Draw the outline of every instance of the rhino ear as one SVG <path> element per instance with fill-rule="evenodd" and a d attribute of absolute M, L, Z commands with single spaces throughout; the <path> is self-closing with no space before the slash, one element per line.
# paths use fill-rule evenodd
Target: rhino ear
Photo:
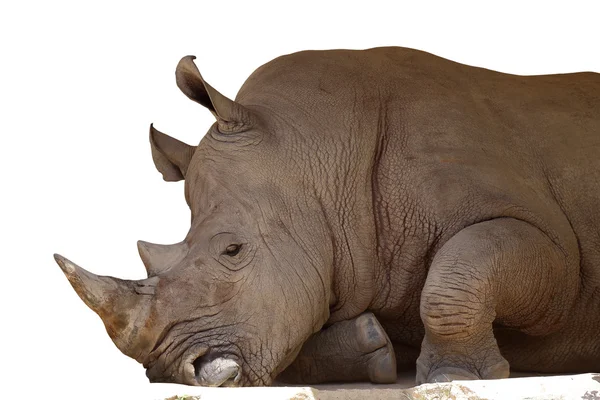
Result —
<path fill-rule="evenodd" d="M 186 56 L 181 59 L 177 66 L 176 73 L 176 81 L 177 85 L 187 97 L 209 109 L 218 120 L 219 130 L 223 133 L 238 133 L 247 130 L 252 127 L 254 119 L 250 111 L 240 104 L 227 98 L 215 89 L 204 80 L 194 62 L 195 56 Z"/>
<path fill-rule="evenodd" d="M 150 141 L 153 160 L 157 169 L 162 174 L 165 181 L 179 181 L 185 178 L 190 161 L 196 149 L 196 146 L 191 146 L 167 135 L 157 130 L 151 124 L 150 129 Z"/>

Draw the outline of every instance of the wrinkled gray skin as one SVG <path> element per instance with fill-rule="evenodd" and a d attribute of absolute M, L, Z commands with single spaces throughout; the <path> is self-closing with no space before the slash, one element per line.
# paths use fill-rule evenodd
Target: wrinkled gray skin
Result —
<path fill-rule="evenodd" d="M 115 344 L 126 354 L 143 363 L 151 380 L 210 385 L 267 385 L 287 367 L 282 377 L 290 381 L 351 380 L 391 381 L 397 367 L 416 366 L 418 383 L 450 379 L 507 377 L 509 369 L 542 372 L 590 372 L 600 368 L 600 75 L 592 73 L 523 77 L 462 65 L 419 51 L 400 48 L 382 48 L 363 51 L 308 51 L 280 57 L 257 69 L 244 84 L 233 103 L 204 81 L 188 56 L 177 67 L 177 84 L 188 97 L 208 108 L 218 120 L 196 148 L 151 129 L 152 157 L 166 181 L 185 179 L 185 197 L 193 215 L 190 231 L 180 244 L 165 246 L 140 242 L 139 248 L 150 278 L 134 282 L 95 276 L 58 255 L 56 259 L 82 299 L 101 316 Z"/>

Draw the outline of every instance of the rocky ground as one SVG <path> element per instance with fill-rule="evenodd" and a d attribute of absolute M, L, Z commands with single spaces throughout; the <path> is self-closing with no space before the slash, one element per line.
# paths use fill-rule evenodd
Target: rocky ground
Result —
<path fill-rule="evenodd" d="M 474 381 L 461 381 L 446 383 L 421 385 L 414 388 L 413 376 L 399 376 L 398 382 L 392 385 L 352 384 L 338 384 L 316 385 L 310 388 L 306 387 L 234 388 L 194 388 L 181 386 L 182 392 L 188 394 L 172 396 L 168 400 L 248 399 L 275 400 L 360 400 L 366 399 L 385 400 L 389 399 L 422 400 L 432 399 L 441 400 L 480 400 L 484 399 L 495 400 L 531 400 L 554 399 L 600 400 L 600 374 L 584 374 L 565 376 L 542 376 L 516 377 L 500 380 Z"/>

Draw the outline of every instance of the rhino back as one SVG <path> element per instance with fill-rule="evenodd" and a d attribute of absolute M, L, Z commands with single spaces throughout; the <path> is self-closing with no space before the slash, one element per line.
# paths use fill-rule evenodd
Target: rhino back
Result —
<path fill-rule="evenodd" d="M 372 230 L 360 228 L 365 252 L 373 254 L 372 268 L 379 272 L 374 283 L 378 293 L 370 307 L 385 316 L 405 315 L 418 322 L 418 294 L 425 278 L 428 264 L 437 249 L 454 234 L 468 225 L 498 217 L 513 217 L 530 222 L 548 234 L 569 257 L 581 258 L 586 277 L 592 283 L 589 296 L 596 290 L 600 279 L 600 74 L 590 73 L 538 76 L 517 76 L 459 64 L 421 51 L 399 48 L 378 48 L 365 51 L 336 50 L 303 52 L 281 57 L 259 68 L 239 91 L 238 102 L 268 110 L 298 128 L 293 133 L 287 132 L 279 143 L 293 159 L 295 153 L 303 153 L 304 164 L 299 168 L 310 169 L 317 165 L 330 165 L 311 177 L 324 180 L 317 187 L 339 186 L 336 196 L 350 197 L 353 192 L 356 223 L 372 224 Z M 347 203 L 334 200 L 330 201 L 334 208 Z"/>
<path fill-rule="evenodd" d="M 390 127 L 380 132 L 381 152 L 375 177 L 377 221 L 383 243 L 379 245 L 383 263 L 390 265 L 398 276 L 392 282 L 407 281 L 403 271 L 422 271 L 437 249 L 454 234 L 468 225 L 498 217 L 513 217 L 530 222 L 545 232 L 571 257 L 579 258 L 589 284 L 589 297 L 596 291 L 600 280 L 600 241 L 598 236 L 600 221 L 600 74 L 586 73 L 528 77 L 514 76 L 462 65 L 419 54 L 420 62 L 399 63 L 400 77 L 391 91 L 398 94 L 386 106 Z M 407 292 L 418 291 L 424 277 L 424 273 Z"/>

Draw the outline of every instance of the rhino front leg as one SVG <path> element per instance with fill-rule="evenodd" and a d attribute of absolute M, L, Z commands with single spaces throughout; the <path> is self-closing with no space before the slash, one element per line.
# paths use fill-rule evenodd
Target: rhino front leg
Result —
<path fill-rule="evenodd" d="M 541 230 L 523 221 L 510 218 L 500 218 L 473 225 L 464 229 L 448 241 L 434 257 L 421 297 L 420 310 L 425 329 L 425 335 L 417 365 L 417 384 L 458 379 L 474 379 L 503 378 L 509 376 L 509 363 L 501 354 L 492 330 L 492 322 L 533 335 L 542 335 L 554 332 L 562 326 L 577 296 L 578 278 L 578 253 L 559 247 L 557 237 L 553 241 Z"/>
<path fill-rule="evenodd" d="M 374 315 L 368 311 L 351 320 L 338 322 L 315 334 L 305 343 L 296 359 L 283 373 L 279 375 L 278 380 L 289 383 L 305 383 L 310 384 L 339 381 L 369 381 L 373 383 L 393 383 L 397 380 L 396 367 L 396 360 L 393 347 L 387 335 Z"/>

